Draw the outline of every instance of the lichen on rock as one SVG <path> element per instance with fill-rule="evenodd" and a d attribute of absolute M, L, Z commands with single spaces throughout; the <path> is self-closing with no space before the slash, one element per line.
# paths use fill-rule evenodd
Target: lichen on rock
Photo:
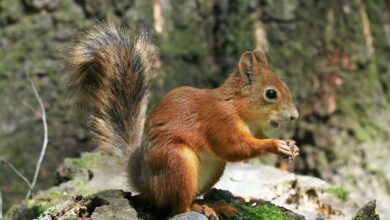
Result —
<path fill-rule="evenodd" d="M 372 201 L 370 201 L 361 208 L 355 215 L 352 219 L 353 220 L 378 220 L 380 219 L 378 213 L 377 215 L 375 211 L 376 207 L 376 201 L 374 200 Z"/>

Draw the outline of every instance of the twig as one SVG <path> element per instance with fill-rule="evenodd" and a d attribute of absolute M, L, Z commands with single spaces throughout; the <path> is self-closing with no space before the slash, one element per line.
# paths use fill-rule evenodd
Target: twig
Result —
<path fill-rule="evenodd" d="M 32 80 L 30 79 L 31 86 L 35 96 L 38 101 L 40 108 L 40 113 L 33 109 L 29 104 L 25 103 L 22 103 L 25 105 L 40 116 L 42 120 L 44 132 L 44 138 L 41 151 L 36 167 L 33 179 L 33 180 L 30 184 L 30 181 L 13 166 L 10 162 L 3 158 L 0 158 L 0 162 L 1 161 L 6 164 L 28 185 L 29 189 L 26 195 L 26 198 L 30 198 L 33 190 L 36 184 L 36 183 L 42 162 L 47 148 L 48 140 L 48 129 L 46 117 L 46 114 L 43 102 Z M 1 190 L 0 193 L 0 220 L 2 219 L 2 199 Z"/>
<path fill-rule="evenodd" d="M 0 220 L 4 219 L 3 218 L 2 209 L 2 204 L 3 204 L 2 200 L 2 196 L 1 189 L 0 190 Z"/>
<path fill-rule="evenodd" d="M 30 79 L 31 86 L 35 96 L 38 101 L 40 107 L 42 123 L 43 123 L 44 134 L 44 138 L 40 155 L 38 160 L 37 163 L 33 179 L 31 183 L 31 187 L 30 188 L 26 195 L 26 198 L 30 198 L 33 190 L 36 184 L 36 183 L 40 169 L 46 151 L 48 140 L 48 130 L 46 118 L 46 114 L 43 102 L 32 80 Z"/>
<path fill-rule="evenodd" d="M 15 168 L 10 162 L 3 158 L 0 158 L 1 161 L 9 166 L 23 181 L 24 179 L 24 183 L 25 181 L 28 186 L 30 190 L 32 186 L 31 185 L 31 184 L 28 179 Z"/>
<path fill-rule="evenodd" d="M 28 103 L 26 101 L 22 101 L 22 104 L 26 106 L 28 108 L 38 116 L 41 117 L 41 113 L 39 112 L 35 109 Z"/>

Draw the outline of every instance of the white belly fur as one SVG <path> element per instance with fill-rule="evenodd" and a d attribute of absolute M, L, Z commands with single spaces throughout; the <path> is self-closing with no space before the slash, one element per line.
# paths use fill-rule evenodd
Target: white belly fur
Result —
<path fill-rule="evenodd" d="M 214 180 L 216 173 L 217 175 L 220 171 L 222 166 L 224 169 L 225 162 L 222 161 L 215 158 L 208 154 L 201 153 L 200 156 L 200 165 L 198 181 L 198 185 L 197 189 L 198 193 L 202 193 L 213 178 Z"/>

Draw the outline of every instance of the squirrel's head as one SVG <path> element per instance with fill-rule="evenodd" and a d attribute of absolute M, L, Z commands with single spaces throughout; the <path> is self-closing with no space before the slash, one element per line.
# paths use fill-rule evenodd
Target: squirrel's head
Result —
<path fill-rule="evenodd" d="M 264 126 L 270 125 L 274 127 L 278 127 L 280 123 L 298 119 L 298 113 L 291 94 L 287 86 L 269 69 L 266 57 L 262 50 L 257 49 L 252 52 L 247 51 L 243 53 L 238 64 L 238 69 L 236 77 L 239 77 L 241 85 L 241 100 L 244 107 L 240 111 L 241 116 L 249 122 L 255 123 Z"/>

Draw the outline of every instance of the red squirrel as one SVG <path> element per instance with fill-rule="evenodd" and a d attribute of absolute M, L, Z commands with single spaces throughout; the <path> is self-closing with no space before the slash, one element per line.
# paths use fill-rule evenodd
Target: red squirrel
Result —
<path fill-rule="evenodd" d="M 150 33 L 144 29 L 130 30 L 117 28 L 114 24 L 107 22 L 95 26 L 71 49 L 67 66 L 72 73 L 70 81 L 70 90 L 76 94 L 78 107 L 88 112 L 93 132 L 93 139 L 99 147 L 108 151 L 115 155 L 126 164 L 130 184 L 140 192 L 140 197 L 145 201 L 158 207 L 169 209 L 173 215 L 193 210 L 204 213 L 210 219 L 218 219 L 216 212 L 228 215 L 237 215 L 237 210 L 227 204 L 209 205 L 193 204 L 194 199 L 208 190 L 219 180 L 224 171 L 226 163 L 240 161 L 271 153 L 287 157 L 293 157 L 299 155 L 299 150 L 295 143 L 266 137 L 263 132 L 271 126 L 276 127 L 281 123 L 297 119 L 298 113 L 289 89 L 269 68 L 265 53 L 260 49 L 244 52 L 238 62 L 237 68 L 220 87 L 213 89 L 200 89 L 189 87 L 176 88 L 166 94 L 154 107 L 147 118 L 145 113 L 148 101 L 150 82 L 158 55 Z"/>

